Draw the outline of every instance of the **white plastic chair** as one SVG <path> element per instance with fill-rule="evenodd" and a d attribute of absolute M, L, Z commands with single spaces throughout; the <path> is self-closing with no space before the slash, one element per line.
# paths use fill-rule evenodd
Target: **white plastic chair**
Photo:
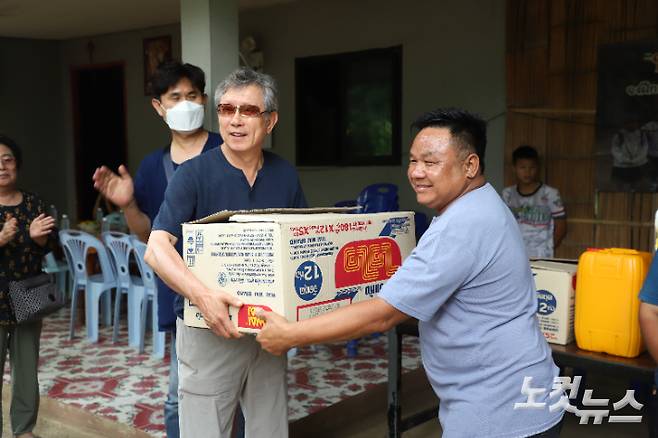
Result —
<path fill-rule="evenodd" d="M 58 233 L 65 253 L 73 281 L 71 305 L 71 314 L 69 338 L 73 340 L 75 327 L 78 290 L 85 289 L 85 317 L 88 341 L 98 342 L 100 317 L 99 304 L 102 304 L 103 323 L 108 327 L 111 323 L 111 289 L 116 288 L 116 280 L 106 248 L 97 238 L 85 232 L 72 230 L 63 230 Z M 100 265 L 101 273 L 90 275 L 87 271 L 86 257 L 90 248 L 94 248 L 97 254 Z"/>
<path fill-rule="evenodd" d="M 130 256 L 133 251 L 133 245 L 129 235 L 123 233 L 110 231 L 102 233 L 102 239 L 109 251 L 111 261 L 116 275 L 117 285 L 117 292 L 115 298 L 114 317 L 113 342 L 116 343 L 118 338 L 121 302 L 122 294 L 127 294 L 128 298 L 128 334 L 130 346 L 139 347 L 140 339 L 140 319 L 142 303 L 143 303 L 145 290 L 141 276 L 135 276 L 130 274 L 129 266 Z"/>
<path fill-rule="evenodd" d="M 159 331 L 157 285 L 155 279 L 155 275 L 151 268 L 144 260 L 144 255 L 146 251 L 146 245 L 135 236 L 131 236 L 132 241 L 138 267 L 141 274 L 145 292 L 141 315 L 141 328 L 139 349 L 140 353 L 144 351 L 146 325 L 148 309 L 151 308 L 151 318 L 152 342 L 153 346 L 152 351 L 152 356 L 159 358 L 164 358 L 165 349 L 166 333 Z"/>

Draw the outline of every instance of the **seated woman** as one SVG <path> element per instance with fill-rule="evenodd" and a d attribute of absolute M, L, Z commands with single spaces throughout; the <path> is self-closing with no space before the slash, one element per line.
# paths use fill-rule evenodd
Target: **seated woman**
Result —
<path fill-rule="evenodd" d="M 22 163 L 21 149 L 8 137 L 0 135 L 0 369 L 4 371 L 4 362 L 8 349 L 10 354 L 12 391 L 10 416 L 12 433 L 19 438 L 33 438 L 32 430 L 36 423 L 39 404 L 39 393 L 37 369 L 39 357 L 39 347 L 42 321 L 36 321 L 17 324 L 8 299 L 8 284 L 12 281 L 19 281 L 41 274 L 43 256 L 55 245 L 54 219 L 44 213 L 45 207 L 40 198 L 34 194 L 17 189 L 17 175 Z M 0 378 L 0 391 L 3 384 Z M 0 431 L 2 426 L 0 416 Z"/>

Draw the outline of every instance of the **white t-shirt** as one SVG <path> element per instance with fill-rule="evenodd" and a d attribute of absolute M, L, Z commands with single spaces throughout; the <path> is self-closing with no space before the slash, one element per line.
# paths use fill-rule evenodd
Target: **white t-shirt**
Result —
<path fill-rule="evenodd" d="M 519 225 L 526 249 L 528 257 L 539 258 L 553 257 L 554 253 L 553 237 L 554 231 L 554 219 L 561 219 L 567 216 L 558 190 L 542 183 L 534 193 L 527 195 L 523 195 L 519 193 L 516 185 L 505 188 L 502 193 L 503 200 L 512 211 Z"/>

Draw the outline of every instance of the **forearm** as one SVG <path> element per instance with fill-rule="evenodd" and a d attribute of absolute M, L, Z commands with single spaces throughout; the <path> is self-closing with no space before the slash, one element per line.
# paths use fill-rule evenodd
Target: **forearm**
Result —
<path fill-rule="evenodd" d="M 45 247 L 48 242 L 48 236 L 50 235 L 43 235 L 45 236 L 36 237 L 32 238 L 33 242 L 34 242 L 39 246 L 43 248 L 44 247 Z"/>
<path fill-rule="evenodd" d="M 647 347 L 654 360 L 658 362 L 658 307 L 647 303 L 641 302 L 640 304 L 639 319 L 642 334 Z"/>
<path fill-rule="evenodd" d="M 123 210 L 126 223 L 131 233 L 137 235 L 140 240 L 147 243 L 151 230 L 151 222 L 148 216 L 140 210 L 134 198 Z"/>
<path fill-rule="evenodd" d="M 145 260 L 165 283 L 175 291 L 192 301 L 195 299 L 195 291 L 201 290 L 203 286 L 187 267 L 182 259 L 174 247 L 175 242 L 171 242 L 168 238 L 169 234 L 163 231 L 154 231 L 148 239 L 148 246 L 145 256 Z"/>
<path fill-rule="evenodd" d="M 289 325 L 290 331 L 290 341 L 293 346 L 302 346 L 317 343 L 339 341 L 357 338 L 376 332 L 384 332 L 410 317 L 391 306 L 382 299 L 375 298 L 368 301 L 352 304 L 320 316 Z"/>

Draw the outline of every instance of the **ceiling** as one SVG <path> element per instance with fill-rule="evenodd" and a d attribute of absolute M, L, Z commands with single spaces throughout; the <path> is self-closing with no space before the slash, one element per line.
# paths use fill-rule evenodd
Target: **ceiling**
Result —
<path fill-rule="evenodd" d="M 0 37 L 9 37 L 59 40 L 126 31 L 176 23 L 180 22 L 180 0 L 0 0 Z M 238 0 L 240 10 L 264 7 L 280 3 L 290 2 L 295 0 Z"/>

